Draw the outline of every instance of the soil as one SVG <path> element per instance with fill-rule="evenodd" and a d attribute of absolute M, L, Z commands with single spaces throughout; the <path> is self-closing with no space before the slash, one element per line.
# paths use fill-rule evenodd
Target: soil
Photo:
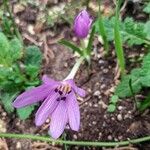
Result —
<path fill-rule="evenodd" d="M 120 80 L 120 74 L 117 68 L 116 58 L 113 45 L 110 49 L 110 53 L 108 57 L 104 57 L 104 51 L 97 38 L 95 39 L 93 48 L 95 51 L 92 56 L 92 63 L 89 68 L 86 64 L 82 64 L 76 76 L 75 80 L 78 86 L 81 87 L 87 91 L 87 95 L 84 99 L 78 98 L 81 114 L 81 124 L 79 133 L 73 132 L 67 129 L 66 130 L 67 135 L 66 140 L 97 141 L 119 141 L 142 137 L 150 134 L 150 113 L 148 109 L 142 114 L 133 113 L 133 98 L 121 100 L 120 99 L 117 105 L 117 110 L 113 113 L 108 113 L 107 109 L 110 97 L 112 96 L 116 86 Z M 61 80 L 66 77 L 75 61 L 75 55 L 68 49 L 56 43 L 61 38 L 65 37 L 78 43 L 79 41 L 72 34 L 69 24 L 63 22 L 57 25 L 53 28 L 46 27 L 44 25 L 36 32 L 32 35 L 32 31 L 28 30 L 29 24 L 33 29 L 37 24 L 37 13 L 40 11 L 35 7 L 26 7 L 25 9 L 14 15 L 22 22 L 18 24 L 24 36 L 25 43 L 30 44 L 35 44 L 41 47 L 44 56 L 43 61 L 43 65 L 41 69 L 41 74 L 47 74 L 51 77 L 57 80 Z M 2 107 L 0 107 L 0 120 L 4 126 L 0 130 L 12 133 L 21 133 L 41 135 L 47 135 L 47 131 L 49 126 L 49 119 L 42 127 L 36 128 L 34 122 L 34 117 L 36 110 L 30 118 L 24 121 L 19 120 L 15 114 L 8 115 Z M 9 150 L 56 150 L 63 149 L 63 146 L 53 145 L 38 141 L 35 142 L 30 140 L 2 139 L 2 142 L 6 144 Z M 137 65 L 137 63 L 131 63 L 130 58 L 136 58 L 144 53 L 143 47 L 135 47 L 131 49 L 125 46 L 124 47 L 126 54 L 126 58 L 128 66 L 127 68 L 127 72 Z M 137 150 L 150 150 L 150 143 L 143 143 L 145 144 L 130 145 L 125 149 L 129 150 L 134 147 Z M 67 149 L 75 150 L 73 149 L 88 150 L 103 149 L 105 148 L 83 147 L 71 146 Z M 139 94 L 142 98 L 144 92 Z M 132 50 L 136 48 L 136 51 Z"/>

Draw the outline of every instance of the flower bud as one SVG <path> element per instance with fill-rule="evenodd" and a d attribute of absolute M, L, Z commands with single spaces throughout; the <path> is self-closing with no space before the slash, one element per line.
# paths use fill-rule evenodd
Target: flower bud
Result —
<path fill-rule="evenodd" d="M 76 36 L 80 38 L 84 38 L 88 35 L 92 22 L 92 20 L 89 15 L 87 11 L 86 10 L 82 10 L 76 17 L 74 21 L 74 31 Z"/>

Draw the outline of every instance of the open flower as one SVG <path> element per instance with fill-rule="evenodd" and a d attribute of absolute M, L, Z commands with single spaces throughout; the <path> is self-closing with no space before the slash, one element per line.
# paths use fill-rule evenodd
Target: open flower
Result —
<path fill-rule="evenodd" d="M 59 82 L 51 79 L 44 75 L 42 79 L 43 83 L 42 85 L 34 88 L 30 90 L 28 90 L 17 97 L 13 104 L 14 107 L 19 108 L 41 101 L 43 101 L 42 105 L 40 107 L 37 112 L 35 116 L 35 122 L 36 126 L 41 126 L 46 120 L 46 119 L 50 117 L 51 119 L 49 133 L 55 139 L 59 137 L 63 132 L 68 122 L 70 127 L 70 128 L 75 131 L 79 131 L 80 119 L 80 115 L 79 106 L 76 97 L 75 93 L 82 97 L 86 96 L 85 95 L 85 91 L 81 88 L 77 87 L 72 79 L 61 81 Z"/>
<path fill-rule="evenodd" d="M 76 17 L 74 21 L 74 31 L 77 37 L 81 38 L 85 38 L 88 34 L 92 23 L 92 20 L 89 15 L 87 11 L 86 10 L 82 10 Z"/>

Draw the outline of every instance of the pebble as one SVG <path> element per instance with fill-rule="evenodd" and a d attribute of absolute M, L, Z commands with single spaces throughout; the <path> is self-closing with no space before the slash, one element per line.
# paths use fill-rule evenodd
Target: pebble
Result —
<path fill-rule="evenodd" d="M 113 139 L 111 135 L 110 134 L 107 138 L 109 139 L 107 140 L 112 140 Z"/>
<path fill-rule="evenodd" d="M 113 117 L 110 119 L 114 121 L 116 119 Z"/>
<path fill-rule="evenodd" d="M 100 64 L 104 64 L 105 62 L 103 60 L 99 60 L 98 64 L 99 63 Z"/>
<path fill-rule="evenodd" d="M 98 91 L 98 90 L 94 92 L 94 96 L 99 96 L 101 94 L 100 91 Z"/>
<path fill-rule="evenodd" d="M 21 143 L 19 142 L 17 142 L 16 147 L 16 149 L 21 149 Z"/>
<path fill-rule="evenodd" d="M 76 139 L 77 139 L 77 135 L 73 135 L 73 138 Z"/>
<path fill-rule="evenodd" d="M 103 89 L 106 87 L 105 83 L 104 85 L 103 83 L 100 88 Z"/>
<path fill-rule="evenodd" d="M 119 111 L 123 110 L 123 107 L 122 106 L 118 106 L 118 110 L 121 110 Z"/>
<path fill-rule="evenodd" d="M 3 117 L 6 117 L 7 115 L 6 111 L 5 113 L 4 111 L 2 114 Z"/>
<path fill-rule="evenodd" d="M 4 121 L 0 119 L 0 132 L 5 133 L 7 131 L 5 122 Z"/>
<path fill-rule="evenodd" d="M 109 70 L 107 69 L 103 69 L 104 74 L 105 73 L 108 73 Z"/>
<path fill-rule="evenodd" d="M 95 125 L 98 123 L 95 121 L 93 121 L 92 124 Z"/>
<path fill-rule="evenodd" d="M 123 139 L 123 136 L 118 136 L 118 139 L 121 140 Z"/>
<path fill-rule="evenodd" d="M 117 116 L 117 120 L 120 121 L 124 120 L 123 119 L 121 114 L 118 114 Z"/>

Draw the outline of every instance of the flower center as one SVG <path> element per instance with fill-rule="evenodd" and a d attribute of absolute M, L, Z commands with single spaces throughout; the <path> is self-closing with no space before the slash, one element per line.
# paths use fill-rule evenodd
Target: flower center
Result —
<path fill-rule="evenodd" d="M 58 86 L 55 90 L 56 93 L 59 93 L 60 96 L 59 97 L 57 100 L 58 101 L 62 100 L 65 101 L 66 99 L 66 95 L 70 93 L 71 91 L 71 86 L 69 84 L 66 84 Z"/>

